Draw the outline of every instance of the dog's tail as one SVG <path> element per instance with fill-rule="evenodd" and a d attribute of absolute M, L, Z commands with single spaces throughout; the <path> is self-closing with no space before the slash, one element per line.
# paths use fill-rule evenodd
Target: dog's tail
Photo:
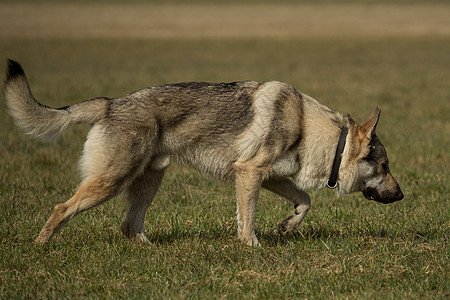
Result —
<path fill-rule="evenodd" d="M 40 138 L 44 140 L 50 140 L 57 137 L 60 133 L 70 125 L 81 123 L 88 123 L 93 124 L 106 116 L 108 107 L 109 99 L 103 98 L 98 98 L 78 103 L 73 105 L 55 109 L 44 105 L 35 100 L 30 90 L 24 71 L 18 62 L 12 60 L 8 60 L 7 65 L 7 71 L 5 85 L 5 93 L 6 103 L 10 113 L 15 120 L 17 125 L 24 129 L 26 133 Z"/>

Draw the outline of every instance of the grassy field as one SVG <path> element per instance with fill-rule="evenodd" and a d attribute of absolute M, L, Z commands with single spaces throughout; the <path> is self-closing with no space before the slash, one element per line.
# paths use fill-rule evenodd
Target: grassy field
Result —
<path fill-rule="evenodd" d="M 0 105 L 0 261 L 0 298 L 181 298 L 196 299 L 205 298 L 412 299 L 445 299 L 450 297 L 449 265 L 450 210 L 449 206 L 450 92 L 450 46 L 448 22 L 433 32 L 434 25 L 427 21 L 429 34 L 413 30 L 408 34 L 370 32 L 366 35 L 344 30 L 338 34 L 296 35 L 280 35 L 276 32 L 256 38 L 231 34 L 214 38 L 207 34 L 182 38 L 174 31 L 166 37 L 133 35 L 125 36 L 91 35 L 87 25 L 80 34 L 64 36 L 45 27 L 59 24 L 41 24 L 34 29 L 25 24 L 14 36 L 0 25 L 0 70 L 4 70 L 6 56 L 19 60 L 25 69 L 32 89 L 37 99 L 50 106 L 61 106 L 98 96 L 116 97 L 147 86 L 182 81 L 282 80 L 289 83 L 335 110 L 351 114 L 357 121 L 363 121 L 376 105 L 382 109 L 382 116 L 377 130 L 388 151 L 392 171 L 405 192 L 405 199 L 389 206 L 366 201 L 360 193 L 339 198 L 330 190 L 312 192 L 313 206 L 298 231 L 281 239 L 274 232 L 278 223 L 291 213 L 292 207 L 284 200 L 268 192 L 262 192 L 258 206 L 256 232 L 263 246 L 260 250 L 242 246 L 236 239 L 235 203 L 232 184 L 222 183 L 200 175 L 188 167 L 171 166 L 146 218 L 146 233 L 152 245 L 136 245 L 122 236 L 119 228 L 126 209 L 123 195 L 76 217 L 46 247 L 36 247 L 33 242 L 55 205 L 69 198 L 78 184 L 77 162 L 89 127 L 72 127 L 54 143 L 46 144 L 30 139 L 15 127 L 4 106 Z M 8 14 L 3 10 L 2 23 Z"/>

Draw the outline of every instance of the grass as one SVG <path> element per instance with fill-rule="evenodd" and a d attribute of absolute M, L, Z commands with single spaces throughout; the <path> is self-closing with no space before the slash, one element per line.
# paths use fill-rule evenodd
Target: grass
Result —
<path fill-rule="evenodd" d="M 277 196 L 263 191 L 258 206 L 257 233 L 263 248 L 254 249 L 240 245 L 236 237 L 235 205 L 232 185 L 205 177 L 186 167 L 172 166 L 146 217 L 146 231 L 152 245 L 133 244 L 118 230 L 126 209 L 123 195 L 76 217 L 46 247 L 36 247 L 33 241 L 55 205 L 69 198 L 78 184 L 77 162 L 88 128 L 83 126 L 71 128 L 54 143 L 47 145 L 24 136 L 14 125 L 2 104 L 0 111 L 0 209 L 0 298 L 290 298 L 444 299 L 450 296 L 449 272 L 449 183 L 450 115 L 449 55 L 450 43 L 447 37 L 430 37 L 398 38 L 371 37 L 271 39 L 164 39 L 4 38 L 0 40 L 0 54 L 21 61 L 36 98 L 49 106 L 61 106 L 97 96 L 115 97 L 151 85 L 182 81 L 282 80 L 287 82 L 332 108 L 362 121 L 378 105 L 383 111 L 377 131 L 388 151 L 394 173 L 405 193 L 405 199 L 389 206 L 366 201 L 360 193 L 337 198 L 330 190 L 312 192 L 313 206 L 298 231 L 281 239 L 274 232 L 278 223 L 292 212 L 292 206 Z"/>

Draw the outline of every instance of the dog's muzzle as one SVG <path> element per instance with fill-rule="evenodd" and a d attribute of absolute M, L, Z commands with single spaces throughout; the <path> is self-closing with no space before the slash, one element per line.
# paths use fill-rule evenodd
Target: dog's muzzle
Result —
<path fill-rule="evenodd" d="M 366 199 L 375 201 L 386 204 L 395 202 L 403 199 L 404 195 L 400 188 L 401 187 L 399 187 L 393 191 L 385 191 L 379 192 L 377 189 L 369 187 L 365 189 L 362 192 Z"/>

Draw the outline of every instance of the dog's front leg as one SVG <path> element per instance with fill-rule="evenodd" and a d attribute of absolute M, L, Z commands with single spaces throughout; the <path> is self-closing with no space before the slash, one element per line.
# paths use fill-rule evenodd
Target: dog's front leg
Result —
<path fill-rule="evenodd" d="M 272 180 L 267 180 L 262 183 L 263 187 L 289 200 L 294 203 L 294 214 L 290 216 L 281 222 L 278 226 L 278 232 L 280 235 L 284 235 L 296 229 L 303 219 L 306 214 L 309 210 L 311 206 L 311 202 L 310 197 L 307 193 L 299 189 L 295 186 L 293 182 L 288 179 L 282 179 L 278 180 L 274 179 Z"/>
<path fill-rule="evenodd" d="M 252 166 L 235 163 L 236 171 L 236 186 L 237 208 L 238 238 L 245 244 L 258 247 L 260 244 L 255 234 L 255 227 L 256 209 L 259 192 L 261 186 L 263 175 L 261 171 Z"/>

